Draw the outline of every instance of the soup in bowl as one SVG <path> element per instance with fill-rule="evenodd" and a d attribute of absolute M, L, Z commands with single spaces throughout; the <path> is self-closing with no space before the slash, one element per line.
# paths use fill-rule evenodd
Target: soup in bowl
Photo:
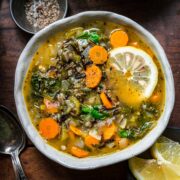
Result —
<path fill-rule="evenodd" d="M 149 147 L 163 131 L 167 125 L 174 101 L 174 90 L 172 74 L 166 57 L 161 47 L 154 37 L 141 27 L 134 22 L 122 16 L 107 12 L 86 12 L 55 23 L 36 34 L 29 43 L 22 54 L 19 61 L 16 73 L 16 78 L 15 95 L 18 113 L 25 129 L 30 138 L 41 151 L 47 155 L 47 151 L 43 150 L 43 145 L 50 152 L 49 157 L 69 167 L 81 169 L 93 168 L 110 164 L 126 159 L 143 151 Z M 23 71 L 24 77 L 20 84 L 18 76 Z M 25 65 L 20 64 L 20 61 L 25 62 L 25 58 L 29 58 Z M 169 106 L 167 109 L 167 99 L 169 99 Z M 25 126 L 28 120 L 28 126 L 26 130 Z M 170 91 L 173 96 L 168 96 Z M 29 55 L 27 50 L 31 50 Z"/>

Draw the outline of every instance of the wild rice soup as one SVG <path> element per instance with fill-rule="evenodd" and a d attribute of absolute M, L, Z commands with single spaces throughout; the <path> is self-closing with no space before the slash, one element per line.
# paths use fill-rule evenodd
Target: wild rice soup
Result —
<path fill-rule="evenodd" d="M 23 89 L 26 106 L 34 126 L 47 143 L 59 150 L 80 158 L 97 155 L 102 155 L 124 149 L 142 139 L 156 124 L 164 108 L 165 84 L 162 70 L 155 55 L 146 43 L 137 35 L 133 29 L 120 25 L 107 22 L 96 21 L 92 23 L 86 24 L 55 34 L 42 44 L 34 55 L 23 85 Z"/>

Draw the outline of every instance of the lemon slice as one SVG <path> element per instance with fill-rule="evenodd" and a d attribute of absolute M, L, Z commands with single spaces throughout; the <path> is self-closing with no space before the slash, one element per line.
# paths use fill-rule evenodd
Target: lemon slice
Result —
<path fill-rule="evenodd" d="M 109 54 L 109 58 L 107 62 L 107 74 L 110 79 L 111 79 L 109 82 L 115 91 L 120 100 L 127 104 L 131 105 L 139 103 L 148 98 L 151 96 L 156 86 L 158 79 L 158 72 L 157 67 L 154 62 L 150 55 L 149 55 L 144 51 L 140 49 L 134 47 L 128 46 L 124 47 L 116 48 L 112 50 L 111 50 Z"/>
<path fill-rule="evenodd" d="M 164 163 L 160 161 L 153 159 L 148 160 L 135 157 L 129 160 L 129 166 L 134 176 L 139 180 L 178 180 L 180 179 L 180 175 L 179 170 L 180 172 L 180 166 L 172 165 L 173 164 Z"/>
<path fill-rule="evenodd" d="M 177 142 L 175 142 L 167 138 L 162 136 L 162 138 L 161 136 L 153 146 L 151 150 L 152 154 L 154 157 L 155 158 L 162 161 L 162 162 L 169 163 L 176 165 L 178 165 L 180 168 L 180 144 Z"/>

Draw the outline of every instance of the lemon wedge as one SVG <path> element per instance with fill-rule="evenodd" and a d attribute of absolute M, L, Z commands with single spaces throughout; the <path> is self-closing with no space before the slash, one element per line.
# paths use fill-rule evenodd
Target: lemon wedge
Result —
<path fill-rule="evenodd" d="M 153 157 L 161 161 L 166 163 L 170 163 L 176 165 L 178 165 L 180 168 L 180 144 L 177 142 L 175 142 L 167 138 L 162 136 L 163 137 L 160 137 L 154 145 L 151 150 Z"/>
<path fill-rule="evenodd" d="M 157 84 L 158 80 L 158 72 L 157 67 L 150 55 L 149 55 L 144 51 L 140 49 L 133 47 L 129 46 L 125 46 L 125 47 L 116 48 L 110 51 L 109 56 L 109 58 L 107 62 L 107 72 L 108 78 L 110 78 L 109 82 L 113 88 L 114 91 L 121 101 L 129 105 L 133 105 L 141 102 L 144 100 L 149 98 L 152 94 Z"/>
<path fill-rule="evenodd" d="M 180 144 L 162 136 L 157 141 L 153 146 L 151 149 L 152 154 L 155 159 L 143 159 L 136 157 L 130 159 L 129 162 L 129 166 L 134 176 L 139 180 L 180 180 Z"/>
<path fill-rule="evenodd" d="M 153 159 L 149 160 L 147 159 L 143 159 L 136 157 L 135 157 L 129 160 L 129 166 L 133 174 L 137 179 L 138 180 L 179 180 L 180 178 L 180 173 L 179 175 L 180 170 L 180 166 L 172 165 L 173 164 L 164 163 L 160 161 Z"/>

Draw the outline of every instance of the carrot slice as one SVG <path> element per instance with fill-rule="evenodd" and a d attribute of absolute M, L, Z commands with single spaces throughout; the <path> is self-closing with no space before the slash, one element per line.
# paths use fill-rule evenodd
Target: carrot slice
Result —
<path fill-rule="evenodd" d="M 118 30 L 118 31 L 113 32 L 110 37 L 110 42 L 113 47 L 113 48 L 125 46 L 127 45 L 129 39 L 127 34 L 126 32 L 122 30 Z"/>
<path fill-rule="evenodd" d="M 85 141 L 84 141 L 86 146 L 91 147 L 94 145 L 95 145 L 99 144 L 99 140 L 95 138 L 90 135 L 89 135 L 85 137 Z"/>
<path fill-rule="evenodd" d="M 75 134 L 70 130 L 69 129 L 68 133 L 70 140 L 73 140 L 71 141 L 75 140 Z"/>
<path fill-rule="evenodd" d="M 92 47 L 89 51 L 89 55 L 90 59 L 95 63 L 93 64 L 102 64 L 106 62 L 107 60 L 108 54 L 105 48 L 101 46 L 95 45 L 97 46 Z"/>
<path fill-rule="evenodd" d="M 101 69 L 97 66 L 93 64 L 93 65 L 88 66 L 86 69 L 86 86 L 90 88 L 95 88 L 100 82 L 102 77 L 102 73 Z"/>
<path fill-rule="evenodd" d="M 83 134 L 81 130 L 76 127 L 72 125 L 69 126 L 69 127 L 72 132 L 77 135 L 80 136 Z"/>
<path fill-rule="evenodd" d="M 117 128 L 113 122 L 110 126 L 105 126 L 103 129 L 103 136 L 104 140 L 109 140 L 110 139 L 115 135 Z"/>
<path fill-rule="evenodd" d="M 100 95 L 100 97 L 104 106 L 108 109 L 110 109 L 114 106 L 112 104 L 104 92 L 103 91 Z"/>
<path fill-rule="evenodd" d="M 59 104 L 56 102 L 52 102 L 49 100 L 45 98 L 44 97 L 44 101 L 45 107 L 46 105 L 45 111 L 51 114 L 57 113 L 58 112 L 58 108 Z"/>
<path fill-rule="evenodd" d="M 80 158 L 87 157 L 89 154 L 89 152 L 79 148 L 75 146 L 74 145 L 71 149 L 71 154 L 75 156 Z"/>
<path fill-rule="evenodd" d="M 56 137 L 60 132 L 61 129 L 60 128 L 59 124 L 52 118 L 45 118 L 41 120 L 39 124 L 39 131 L 42 136 L 47 139 L 52 139 Z"/>

